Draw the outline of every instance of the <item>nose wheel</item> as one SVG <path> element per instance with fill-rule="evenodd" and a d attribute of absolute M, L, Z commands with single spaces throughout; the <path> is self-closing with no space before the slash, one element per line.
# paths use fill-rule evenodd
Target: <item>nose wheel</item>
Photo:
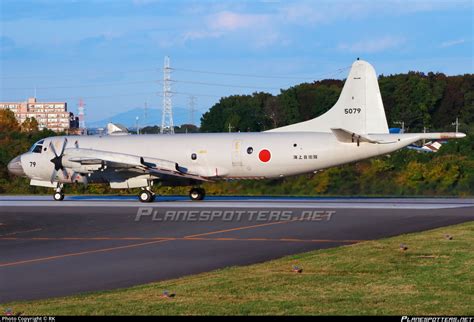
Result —
<path fill-rule="evenodd" d="M 62 201 L 64 198 L 64 194 L 59 192 L 56 192 L 53 196 L 54 200 L 57 201 Z"/>
<path fill-rule="evenodd" d="M 142 189 L 138 197 L 140 201 L 145 203 L 148 202 L 152 202 L 155 200 L 156 196 L 153 192 L 147 189 Z"/>
<path fill-rule="evenodd" d="M 55 192 L 53 196 L 53 199 L 56 201 L 62 201 L 64 198 L 64 193 L 62 191 L 61 187 L 58 187 Z"/>
<path fill-rule="evenodd" d="M 192 188 L 189 193 L 189 196 L 191 200 L 195 201 L 199 201 L 204 199 L 205 197 L 205 190 L 202 188 Z"/>

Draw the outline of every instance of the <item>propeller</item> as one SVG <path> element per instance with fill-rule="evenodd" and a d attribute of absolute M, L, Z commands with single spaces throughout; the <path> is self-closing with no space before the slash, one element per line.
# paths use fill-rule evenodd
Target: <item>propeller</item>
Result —
<path fill-rule="evenodd" d="M 66 146 L 68 142 L 67 138 L 65 138 L 62 145 L 60 153 L 58 154 L 52 142 L 52 140 L 49 145 L 50 150 L 54 153 L 55 156 L 50 161 L 54 164 L 54 168 L 53 172 L 51 176 L 51 182 L 53 183 L 55 180 L 58 171 L 61 170 L 65 178 L 69 177 L 67 172 L 64 168 L 62 162 L 62 160 Z"/>

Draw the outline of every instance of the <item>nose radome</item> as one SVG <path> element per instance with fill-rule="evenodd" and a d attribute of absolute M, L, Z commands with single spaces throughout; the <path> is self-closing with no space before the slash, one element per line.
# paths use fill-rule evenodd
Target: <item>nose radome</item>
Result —
<path fill-rule="evenodd" d="M 25 174 L 23 168 L 21 164 L 21 156 L 18 156 L 16 157 L 8 163 L 7 167 L 9 172 L 14 175 L 19 176 L 25 176 Z"/>

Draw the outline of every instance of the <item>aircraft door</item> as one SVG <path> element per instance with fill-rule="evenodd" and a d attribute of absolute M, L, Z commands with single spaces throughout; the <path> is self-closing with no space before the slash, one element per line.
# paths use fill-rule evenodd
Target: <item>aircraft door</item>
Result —
<path fill-rule="evenodd" d="M 234 140 L 232 143 L 232 166 L 236 167 L 237 166 L 242 166 L 242 141 L 240 140 Z"/>

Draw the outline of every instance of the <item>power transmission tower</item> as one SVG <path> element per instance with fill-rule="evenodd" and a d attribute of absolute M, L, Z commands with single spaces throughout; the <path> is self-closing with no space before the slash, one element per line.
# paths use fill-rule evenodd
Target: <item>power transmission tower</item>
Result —
<path fill-rule="evenodd" d="M 139 135 L 140 135 L 139 122 L 139 116 L 136 116 L 135 120 L 136 130 L 136 134 Z"/>
<path fill-rule="evenodd" d="M 171 73 L 170 60 L 167 55 L 164 60 L 163 89 L 163 101 L 162 122 L 160 132 L 163 134 L 174 134 L 174 128 L 172 112 L 172 103 L 171 80 Z"/>
<path fill-rule="evenodd" d="M 79 129 L 80 127 L 82 133 L 85 134 L 86 129 L 85 120 L 85 105 L 82 98 L 79 100 L 78 109 L 79 125 Z"/>
<path fill-rule="evenodd" d="M 144 126 L 147 126 L 148 109 L 148 107 L 147 100 L 144 104 Z"/>
<path fill-rule="evenodd" d="M 392 123 L 401 125 L 401 129 L 400 133 L 405 133 L 405 122 L 403 121 L 397 121 Z"/>
<path fill-rule="evenodd" d="M 192 95 L 191 95 L 187 98 L 189 98 L 189 105 L 190 121 L 189 119 L 190 124 L 195 125 L 194 120 L 196 104 L 196 96 Z"/>

